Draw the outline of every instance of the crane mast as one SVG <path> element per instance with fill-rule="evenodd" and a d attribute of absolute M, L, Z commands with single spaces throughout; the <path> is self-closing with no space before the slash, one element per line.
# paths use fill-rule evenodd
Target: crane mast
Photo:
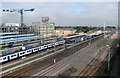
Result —
<path fill-rule="evenodd" d="M 23 22 L 23 14 L 25 11 L 29 11 L 33 12 L 34 10 L 34 8 L 25 10 L 23 8 L 21 9 L 3 9 L 3 12 L 17 12 L 21 14 L 21 26 L 22 28 L 24 23 Z"/>

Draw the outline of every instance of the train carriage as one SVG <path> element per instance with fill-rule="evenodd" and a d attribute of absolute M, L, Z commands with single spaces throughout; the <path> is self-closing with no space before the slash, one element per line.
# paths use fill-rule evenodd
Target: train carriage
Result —
<path fill-rule="evenodd" d="M 9 61 L 8 56 L 7 54 L 6 56 L 4 56 L 0 57 L 0 63 L 3 63 Z"/>
<path fill-rule="evenodd" d="M 26 52 L 24 51 L 20 51 L 22 52 L 18 52 L 19 57 L 25 56 L 26 54 Z"/>
<path fill-rule="evenodd" d="M 12 60 L 18 58 L 18 53 L 14 53 L 14 54 L 7 55 L 9 56 L 9 60 Z"/>
<path fill-rule="evenodd" d="M 2 63 L 10 61 L 24 56 L 31 54 L 35 52 L 37 52 L 48 49 L 49 48 L 51 48 L 65 43 L 65 41 L 63 40 L 55 42 L 54 43 L 44 44 L 38 47 L 33 48 L 29 49 L 26 50 L 26 49 L 23 51 L 18 52 L 7 55 L 3 56 L 0 57 L 0 63 Z"/>

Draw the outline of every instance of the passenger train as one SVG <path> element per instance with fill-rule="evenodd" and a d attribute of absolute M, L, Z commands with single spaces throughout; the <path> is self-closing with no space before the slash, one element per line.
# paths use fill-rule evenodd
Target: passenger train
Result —
<path fill-rule="evenodd" d="M 85 35 L 73 35 L 75 36 L 66 37 L 62 38 L 67 42 L 64 43 L 68 43 L 68 44 L 72 42 L 79 42 L 84 41 L 91 38 L 89 37 L 91 36 Z"/>
<path fill-rule="evenodd" d="M 77 36 L 65 37 L 61 40 L 57 40 L 57 41 L 45 44 L 43 44 L 39 46 L 34 47 L 23 50 L 21 50 L 17 52 L 10 54 L 0 56 L 0 63 L 5 63 L 18 58 L 32 54 L 37 52 L 41 52 L 42 50 L 46 50 L 46 49 L 61 45 L 67 43 L 71 43 L 76 41 L 76 40 L 80 41 L 84 41 L 85 40 L 90 39 L 90 36 L 84 35 L 80 36 Z M 94 35 L 91 35 L 91 38 L 94 38 L 92 36 Z"/>
<path fill-rule="evenodd" d="M 15 53 L 14 53 L 0 57 L 0 63 L 2 63 L 10 61 L 14 59 L 16 59 L 30 54 L 37 52 L 39 52 L 45 49 L 51 48 L 55 46 L 61 45 L 65 43 L 65 40 L 60 40 L 62 41 L 58 41 L 54 43 L 51 43 L 37 47 L 25 50 L 26 51 L 22 51 Z"/>

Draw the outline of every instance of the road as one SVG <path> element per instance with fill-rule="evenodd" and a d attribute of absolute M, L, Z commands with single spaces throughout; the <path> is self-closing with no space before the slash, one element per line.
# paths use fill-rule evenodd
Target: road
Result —
<path fill-rule="evenodd" d="M 77 72 L 73 73 L 70 74 L 73 76 L 77 76 L 86 66 L 98 53 L 98 49 L 99 51 L 102 47 L 106 47 L 106 44 L 107 46 L 110 42 L 110 41 L 109 39 L 105 40 L 103 39 L 101 39 L 96 42 L 84 48 L 68 57 L 61 61 L 56 63 L 56 64 L 53 65 L 45 69 L 34 74 L 31 74 L 31 76 L 56 76 L 61 73 L 64 72 L 69 69 L 73 67 L 73 68 L 77 69 Z M 101 58 L 103 58 L 102 56 Z"/>

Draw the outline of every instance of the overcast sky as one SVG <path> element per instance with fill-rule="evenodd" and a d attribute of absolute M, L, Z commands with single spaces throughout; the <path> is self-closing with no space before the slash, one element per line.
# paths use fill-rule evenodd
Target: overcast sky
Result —
<path fill-rule="evenodd" d="M 0 9 L 2 12 L 2 9 L 16 9 L 23 8 L 25 9 L 34 8 L 36 9 L 32 12 L 25 12 L 24 15 L 24 23 L 31 26 L 32 22 L 39 22 L 41 21 L 41 17 L 46 16 L 48 16 L 49 17 L 51 22 L 53 22 L 57 25 L 78 25 L 99 26 L 103 26 L 104 21 L 105 21 L 107 25 L 117 25 L 118 17 L 118 3 L 116 2 L 39 2 L 35 1 L 37 2 L 4 2 L 0 3 L 2 6 Z M 0 17 L 2 17 L 0 24 L 3 23 L 20 23 L 20 14 L 16 12 L 17 13 L 12 13 L 4 12 L 3 14 L 3 11 L 1 15 L 0 13 Z"/>

